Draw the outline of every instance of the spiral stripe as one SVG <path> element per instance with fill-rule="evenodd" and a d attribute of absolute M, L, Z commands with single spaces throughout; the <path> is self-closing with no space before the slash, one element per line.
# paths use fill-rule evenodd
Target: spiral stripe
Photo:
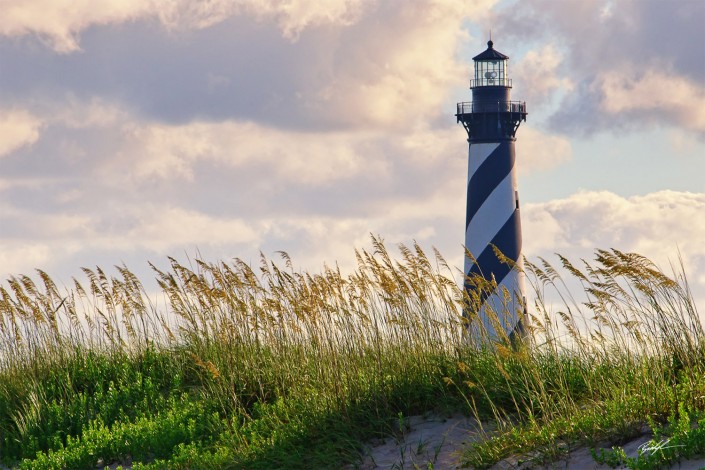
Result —
<path fill-rule="evenodd" d="M 499 285 L 512 268 L 509 264 L 502 262 L 495 253 L 493 246 L 500 250 L 501 253 L 515 263 L 518 261 L 521 251 L 521 231 L 519 210 L 514 210 L 509 218 L 491 241 L 471 265 L 470 269 L 466 271 L 466 276 L 481 275 L 486 279 L 491 280 L 493 276 L 495 280 Z"/>
<path fill-rule="evenodd" d="M 468 194 L 466 214 L 466 229 L 477 212 L 485 203 L 489 196 L 500 184 L 503 179 L 512 172 L 514 165 L 514 154 L 513 143 L 507 142 L 501 142 L 484 160 L 473 174 L 469 178 L 467 195 Z M 470 149 L 470 159 L 472 162 L 475 151 L 473 147 L 478 144 L 471 144 Z"/>
<path fill-rule="evenodd" d="M 503 141 L 495 143 L 470 143 L 465 244 L 473 257 L 466 257 L 464 270 L 467 277 L 480 276 L 489 281 L 494 280 L 498 287 L 492 292 L 480 291 L 480 311 L 467 313 L 479 315 L 479 324 L 473 325 L 474 337 L 481 328 L 484 332 L 480 337 L 495 340 L 502 336 L 521 335 L 523 327 L 518 311 L 521 307 L 524 289 L 521 266 L 521 232 L 520 213 L 518 205 L 514 145 L 513 141 Z M 501 333 L 494 330 L 498 325 L 491 319 L 500 314 Z M 502 262 L 495 252 L 496 247 L 509 261 Z M 469 283 L 464 287 L 468 290 L 473 288 Z"/>
<path fill-rule="evenodd" d="M 472 337 L 477 341 L 485 339 L 495 340 L 505 335 L 512 341 L 524 335 L 524 327 L 520 317 L 524 301 L 520 301 L 524 291 L 524 282 L 522 273 L 516 269 L 509 272 L 493 293 L 485 298 L 479 315 L 480 325 L 473 325 L 471 332 Z M 496 331 L 497 321 L 503 333 Z"/>
<path fill-rule="evenodd" d="M 479 256 L 487 246 L 491 243 L 496 235 L 502 228 L 516 207 L 516 201 L 514 193 L 514 175 L 510 173 L 503 179 L 487 199 L 485 203 L 477 210 L 472 219 L 471 223 L 467 224 L 465 238 L 466 241 L 465 246 L 473 256 Z"/>
<path fill-rule="evenodd" d="M 468 183 L 473 175 L 487 158 L 491 154 L 496 150 L 499 145 L 498 141 L 491 143 L 472 143 L 472 152 L 469 159 L 468 172 Z"/>

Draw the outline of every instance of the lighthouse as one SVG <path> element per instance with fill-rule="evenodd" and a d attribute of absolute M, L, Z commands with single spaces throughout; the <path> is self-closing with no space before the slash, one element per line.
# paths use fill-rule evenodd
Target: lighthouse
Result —
<path fill-rule="evenodd" d="M 515 161 L 515 136 L 520 123 L 526 120 L 527 115 L 525 102 L 511 101 L 510 94 L 512 83 L 507 71 L 509 57 L 495 50 L 490 39 L 485 51 L 474 57 L 474 76 L 471 80 L 472 101 L 458 103 L 456 116 L 467 132 L 469 147 L 465 236 L 464 288 L 466 293 L 464 311 L 472 339 L 482 342 L 514 341 L 524 336 L 525 291 L 523 270 L 520 207 Z"/>

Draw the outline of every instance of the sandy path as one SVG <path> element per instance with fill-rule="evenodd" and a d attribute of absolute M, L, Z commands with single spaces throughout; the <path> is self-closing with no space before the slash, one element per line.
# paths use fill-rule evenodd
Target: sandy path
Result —
<path fill-rule="evenodd" d="M 406 419 L 406 428 L 399 437 L 389 438 L 382 442 L 366 446 L 363 455 L 363 462 L 355 466 L 349 466 L 348 469 L 372 470 L 377 469 L 457 469 L 460 456 L 459 452 L 471 442 L 479 438 L 479 428 L 477 423 L 474 419 L 456 415 L 449 417 L 433 416 L 414 416 Z"/>

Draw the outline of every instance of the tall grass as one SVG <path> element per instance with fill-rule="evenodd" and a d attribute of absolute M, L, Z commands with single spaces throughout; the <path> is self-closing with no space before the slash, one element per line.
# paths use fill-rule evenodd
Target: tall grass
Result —
<path fill-rule="evenodd" d="M 582 260 L 579 266 L 559 255 L 561 266 L 580 287 L 577 298 L 557 269 L 543 258 L 537 263 L 526 262 L 526 273 L 535 298 L 529 321 L 531 347 L 524 351 L 506 351 L 499 347 L 490 356 L 498 369 L 503 370 L 512 405 L 502 408 L 491 405 L 500 430 L 492 439 L 472 447 L 466 454 L 467 463 L 479 469 L 511 454 L 532 455 L 538 449 L 542 458 L 558 458 L 577 442 L 593 445 L 622 441 L 641 433 L 645 424 L 657 425 L 677 416 L 680 408 L 701 417 L 705 406 L 705 354 L 704 331 L 681 265 L 668 276 L 644 256 L 614 250 L 597 250 L 592 263 Z M 493 403 L 496 392 L 481 381 L 472 385 L 488 403 Z M 662 460 L 652 459 L 653 469 L 678 458 L 676 454 Z M 697 446 L 698 452 L 705 452 L 705 442 Z M 628 463 L 624 458 L 615 463 Z"/>
<path fill-rule="evenodd" d="M 468 340 L 467 328 L 478 322 L 460 313 L 478 308 L 454 279 L 457 275 L 437 251 L 429 258 L 418 245 L 398 247 L 396 260 L 380 239 L 372 237 L 370 249 L 356 250 L 357 266 L 349 275 L 327 265 L 320 273 L 298 272 L 285 252 L 279 265 L 263 256 L 256 269 L 238 259 L 217 262 L 169 260 L 168 270 L 152 267 L 165 300 L 150 298 L 137 277 L 123 265 L 111 276 L 100 268 L 84 269 L 86 281 L 74 280 L 70 288 L 59 288 L 45 272 L 10 278 L 0 289 L 0 459 L 27 468 L 86 468 L 102 463 L 133 461 L 134 468 L 333 468 L 358 459 L 361 441 L 393 432 L 399 415 L 460 410 L 494 423 L 492 436 L 466 453 L 466 463 L 480 468 L 512 454 L 540 449 L 548 457 L 558 455 L 565 443 L 598 441 L 638 430 L 645 422 L 666 422 L 680 408 L 695 415 L 704 409 L 703 331 L 684 276 L 678 270 L 669 276 L 639 255 L 599 249 L 594 262 L 575 265 L 561 257 L 561 271 L 583 287 L 576 299 L 555 268 L 546 261 L 524 264 L 535 301 L 529 307 L 529 335 L 521 345 L 502 338 L 495 344 L 476 345 Z M 473 279 L 479 288 L 494 289 L 491 282 Z"/>

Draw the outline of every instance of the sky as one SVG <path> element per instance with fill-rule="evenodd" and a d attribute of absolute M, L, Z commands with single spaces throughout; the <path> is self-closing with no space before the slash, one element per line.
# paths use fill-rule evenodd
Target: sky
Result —
<path fill-rule="evenodd" d="M 529 115 L 518 131 L 516 143 L 525 255 L 529 259 L 590 258 L 597 247 L 639 252 L 666 268 L 681 257 L 696 298 L 705 299 L 705 0 L 132 0 L 3 0 L 0 21 L 0 280 L 40 268 L 65 285 L 85 267 L 126 265 L 140 276 L 151 277 L 148 262 L 167 267 L 167 256 L 215 261 L 237 257 L 256 266 L 260 252 L 277 260 L 277 250 L 289 253 L 296 267 L 318 273 L 325 264 L 352 268 L 355 248 L 370 248 L 370 234 L 379 235 L 389 245 L 418 242 L 424 248 L 436 247 L 459 272 L 462 268 L 468 148 L 464 131 L 454 118 L 456 102 L 470 100 L 471 58 L 484 50 L 491 30 L 495 48 L 508 56 L 513 100 L 526 101 Z"/>

